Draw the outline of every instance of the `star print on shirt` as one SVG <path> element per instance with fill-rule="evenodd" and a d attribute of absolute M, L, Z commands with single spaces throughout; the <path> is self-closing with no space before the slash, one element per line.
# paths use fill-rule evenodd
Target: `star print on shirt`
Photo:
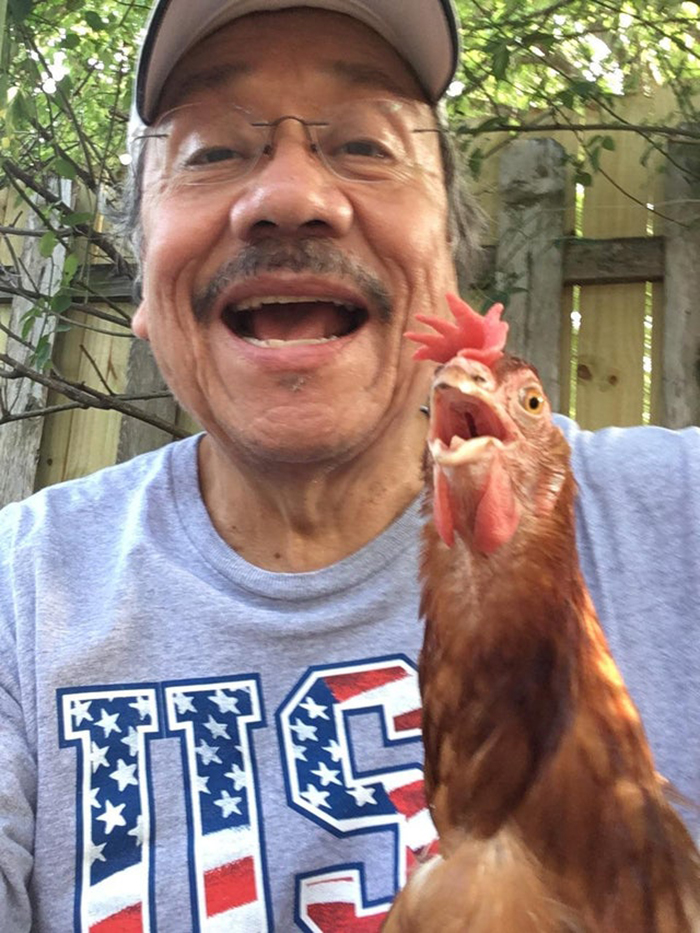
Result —
<path fill-rule="evenodd" d="M 91 843 L 89 854 L 89 860 L 91 867 L 94 862 L 98 860 L 102 862 L 106 861 L 103 851 L 107 844 L 106 842 L 98 845 Z"/>
<path fill-rule="evenodd" d="M 105 833 L 109 836 L 116 826 L 126 826 L 126 819 L 122 816 L 122 812 L 126 805 L 124 802 L 116 806 L 108 799 L 105 803 L 105 812 L 97 817 L 98 820 L 104 821 L 105 825 Z"/>
<path fill-rule="evenodd" d="M 326 677 L 319 674 L 308 675 L 278 714 L 278 720 L 285 731 L 286 768 L 289 775 L 292 799 L 303 811 L 316 810 L 319 814 L 331 814 L 334 819 L 352 821 L 352 826 L 358 830 L 375 825 L 377 817 L 397 813 L 390 789 L 363 772 L 364 754 L 353 746 L 353 722 L 358 716 L 382 716 L 377 704 L 382 695 L 374 696 L 366 712 L 352 701 L 357 690 L 360 697 L 375 690 L 365 670 L 359 670 L 357 684 L 353 683 L 354 671 L 350 666 L 347 670 L 334 670 Z M 348 705 L 347 711 L 342 707 L 346 701 Z"/>
<path fill-rule="evenodd" d="M 305 709 L 311 719 L 323 718 L 323 719 L 328 720 L 329 718 L 327 712 L 326 714 L 327 707 L 316 703 L 313 698 L 309 695 L 304 702 L 300 704 L 300 708 Z"/>
<path fill-rule="evenodd" d="M 227 694 L 221 689 L 217 689 L 214 695 L 209 695 L 209 700 L 217 705 L 221 713 L 228 712 L 239 713 L 238 703 L 238 699 Z"/>
<path fill-rule="evenodd" d="M 114 780 L 118 782 L 120 792 L 124 790 L 127 785 L 138 785 L 138 781 L 134 775 L 137 767 L 135 763 L 127 765 L 123 759 L 119 759 L 117 765 L 117 769 L 110 773 L 110 777 Z"/>
<path fill-rule="evenodd" d="M 93 717 L 89 711 L 90 706 L 92 701 L 88 700 L 84 701 L 74 700 L 73 703 L 72 713 L 75 717 L 75 725 L 78 726 L 84 721 L 93 721 Z"/>
<path fill-rule="evenodd" d="M 195 777 L 195 788 L 198 792 L 207 794 L 211 793 L 207 786 L 210 776 L 197 774 Z"/>
<path fill-rule="evenodd" d="M 221 808 L 223 816 L 226 817 L 232 814 L 240 815 L 241 811 L 239 806 L 242 799 L 241 797 L 231 797 L 228 792 L 224 790 L 220 799 L 215 801 L 215 805 Z"/>
<path fill-rule="evenodd" d="M 215 762 L 221 764 L 222 760 L 218 755 L 219 747 L 211 746 L 203 739 L 200 740 L 200 745 L 195 748 L 195 753 L 200 756 L 201 761 L 205 765 Z"/>
<path fill-rule="evenodd" d="M 319 777 L 321 784 L 325 787 L 332 783 L 340 785 L 342 784 L 341 780 L 338 777 L 339 771 L 330 769 L 323 761 L 320 761 L 318 770 L 312 771 L 310 772 Z"/>
<path fill-rule="evenodd" d="M 139 734 L 134 726 L 130 726 L 128 730 L 127 736 L 121 739 L 121 743 L 127 746 L 129 753 L 132 757 L 136 757 L 138 752 L 139 742 Z"/>
<path fill-rule="evenodd" d="M 240 790 L 246 786 L 247 781 L 245 771 L 236 764 L 234 764 L 232 770 L 226 773 L 225 777 L 230 778 L 233 782 L 235 791 Z"/>
<path fill-rule="evenodd" d="M 91 760 L 92 772 L 94 773 L 102 766 L 108 767 L 107 757 L 106 757 L 109 750 L 109 746 L 99 747 L 95 742 L 91 742 Z"/>
<path fill-rule="evenodd" d="M 96 725 L 103 729 L 105 738 L 106 738 L 113 732 L 120 732 L 122 731 L 117 722 L 119 713 L 109 714 L 103 707 L 101 719 L 96 722 Z"/>
<path fill-rule="evenodd" d="M 137 847 L 141 847 L 143 845 L 146 835 L 146 831 L 143 817 L 140 813 L 137 818 L 136 824 L 132 829 L 128 831 L 127 835 L 135 837 Z"/>
<path fill-rule="evenodd" d="M 172 694 L 173 701 L 179 714 L 183 714 L 188 711 L 195 712 L 195 708 L 193 702 L 193 698 L 177 691 L 173 691 Z"/>
<path fill-rule="evenodd" d="M 325 746 L 323 750 L 329 753 L 333 762 L 339 762 L 342 757 L 342 751 L 341 747 L 337 741 L 334 739 L 330 741 L 329 746 Z"/>
<path fill-rule="evenodd" d="M 151 699 L 147 696 L 139 696 L 135 702 L 129 704 L 130 707 L 137 710 L 142 721 L 151 715 Z"/>
<path fill-rule="evenodd" d="M 301 721 L 298 717 L 290 727 L 295 733 L 298 740 L 302 741 L 306 740 L 317 741 L 317 728 Z"/>
<path fill-rule="evenodd" d="M 362 807 L 368 804 L 377 805 L 377 801 L 375 799 L 375 788 L 369 787 L 362 785 L 355 786 L 357 787 L 347 789 L 347 793 L 353 796 L 358 807 Z"/>
<path fill-rule="evenodd" d="M 226 725 L 222 723 L 215 721 L 211 715 L 209 715 L 208 719 L 204 726 L 211 734 L 212 738 L 221 738 L 230 739 Z"/>
<path fill-rule="evenodd" d="M 328 803 L 329 791 L 321 791 L 313 785 L 307 785 L 306 790 L 301 792 L 300 796 L 306 799 L 312 806 L 317 808 L 324 807 L 330 809 L 330 804 Z"/>

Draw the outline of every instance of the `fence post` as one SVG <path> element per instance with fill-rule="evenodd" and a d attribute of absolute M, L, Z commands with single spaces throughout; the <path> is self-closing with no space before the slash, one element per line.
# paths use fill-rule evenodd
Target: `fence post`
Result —
<path fill-rule="evenodd" d="M 666 199 L 661 211 L 670 219 L 666 222 L 662 371 L 662 423 L 668 427 L 677 428 L 700 423 L 700 139 L 690 142 L 673 141 L 669 146 L 669 160 L 667 164 Z"/>
<path fill-rule="evenodd" d="M 0 507 L 28 496 L 34 493 L 44 421 L 43 417 L 38 416 L 6 423 L 0 427 Z M 61 282 L 66 250 L 63 241 L 59 243 L 48 258 L 41 256 L 38 236 L 26 236 L 22 245 L 18 275 L 21 284 L 29 294 L 37 293 L 50 297 L 57 292 Z M 46 407 L 48 389 L 27 377 L 3 380 L 3 404 L 11 414 L 26 413 Z M 31 329 L 21 341 L 8 335 L 6 353 L 18 362 L 32 366 L 33 353 L 39 340 L 45 337 L 52 351 L 55 337 L 56 318 L 45 314 L 38 314 Z M 21 296 L 15 296 L 12 301 L 10 318 L 8 326 L 12 334 L 22 333 L 24 317 L 36 302 Z M 71 204 L 72 183 L 62 178 L 58 185 L 58 192 L 64 204 Z M 28 229 L 39 230 L 43 223 L 37 213 L 29 211 L 26 222 Z M 36 205 L 51 217 L 51 208 L 42 201 Z"/>
<path fill-rule="evenodd" d="M 563 282 L 563 246 L 565 207 L 565 153 L 563 147 L 552 139 L 524 139 L 510 142 L 501 158 L 499 183 L 502 205 L 499 215 L 499 239 L 496 254 L 496 280 L 498 291 L 506 296 L 507 309 L 505 316 L 510 325 L 508 348 L 510 352 L 526 359 L 538 369 L 554 410 L 560 410 L 560 355 L 561 301 Z"/>
<path fill-rule="evenodd" d="M 167 387 L 158 369 L 148 343 L 140 339 L 134 339 L 130 348 L 125 393 L 145 393 L 165 391 Z M 172 440 L 172 436 L 154 426 L 123 414 L 121 422 L 117 453 L 117 462 L 121 463 L 137 455 L 160 447 Z M 177 407 L 174 398 L 168 397 L 136 403 L 143 410 L 168 422 L 175 423 Z"/>

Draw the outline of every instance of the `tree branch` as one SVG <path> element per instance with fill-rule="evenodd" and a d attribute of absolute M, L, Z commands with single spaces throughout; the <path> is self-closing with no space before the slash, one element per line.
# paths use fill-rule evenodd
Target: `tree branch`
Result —
<path fill-rule="evenodd" d="M 114 410 L 156 427 L 175 438 L 182 439 L 190 435 L 176 425 L 148 413 L 117 396 L 106 395 L 82 383 L 76 383 L 54 374 L 44 374 L 32 369 L 4 352 L 0 356 L 0 361 L 11 368 L 11 373 L 5 373 L 5 378 L 28 378 L 76 402 L 80 407 L 107 410 Z"/>

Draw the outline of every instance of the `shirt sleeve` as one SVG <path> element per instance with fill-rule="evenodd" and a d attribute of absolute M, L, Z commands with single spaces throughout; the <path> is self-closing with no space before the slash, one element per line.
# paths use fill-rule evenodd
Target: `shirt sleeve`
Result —
<path fill-rule="evenodd" d="M 557 417 L 571 445 L 574 474 L 579 488 L 577 507 L 577 541 L 583 572 L 617 663 L 642 716 L 658 768 L 686 798 L 700 803 L 700 774 L 697 755 L 700 739 L 700 428 L 673 430 L 656 427 L 611 428 L 590 432 L 579 429 L 573 422 Z M 695 832 L 700 831 L 700 811 L 694 809 L 685 815 Z"/>
<path fill-rule="evenodd" d="M 36 758 L 30 747 L 24 710 L 25 691 L 32 688 L 21 681 L 16 621 L 14 615 L 17 593 L 12 554 L 18 531 L 15 520 L 20 510 L 13 506 L 0 513 L 0 929 L 5 933 L 29 933 L 32 924 L 29 887 L 33 863 L 34 819 L 36 796 Z"/>

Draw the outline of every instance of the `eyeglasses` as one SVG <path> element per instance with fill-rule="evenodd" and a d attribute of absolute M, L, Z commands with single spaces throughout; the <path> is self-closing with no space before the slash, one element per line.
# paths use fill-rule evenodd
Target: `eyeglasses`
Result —
<path fill-rule="evenodd" d="M 236 105 L 206 106 L 187 104 L 164 114 L 142 138 L 152 140 L 154 156 L 164 181 L 180 185 L 218 185 L 248 177 L 265 158 L 273 158 L 278 142 L 278 131 L 287 122 L 297 123 L 304 128 L 309 148 L 335 176 L 348 181 L 401 184 L 413 178 L 417 171 L 436 171 L 439 164 L 431 138 L 438 130 L 428 105 L 401 99 L 363 99 L 349 102 L 324 112 L 318 119 L 304 119 L 295 115 L 283 115 L 269 122 Z"/>

